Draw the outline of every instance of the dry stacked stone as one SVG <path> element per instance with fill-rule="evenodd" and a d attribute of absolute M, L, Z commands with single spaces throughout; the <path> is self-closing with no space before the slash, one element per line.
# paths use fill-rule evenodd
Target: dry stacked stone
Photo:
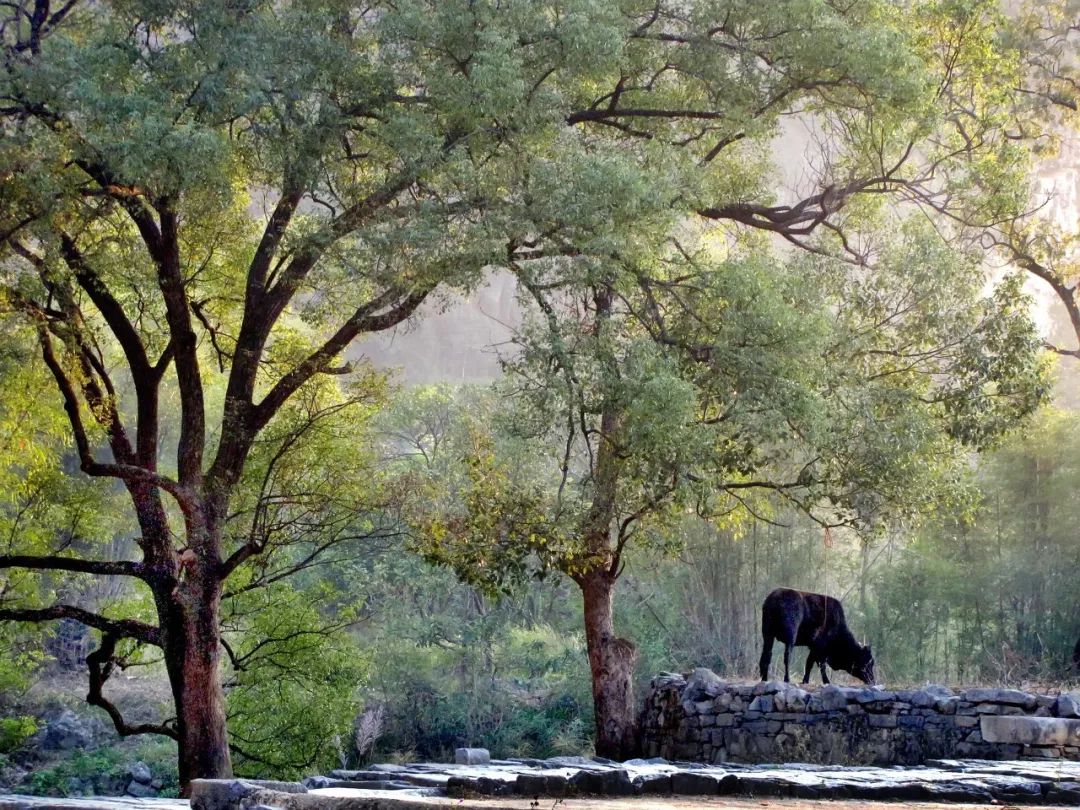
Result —
<path fill-rule="evenodd" d="M 687 675 L 663 673 L 654 678 L 644 701 L 642 724 L 644 756 L 713 764 L 728 763 L 801 762 L 852 765 L 870 764 L 913 765 L 940 758 L 1013 760 L 1018 759 L 1080 759 L 1080 713 L 1075 697 L 1038 695 L 1012 689 L 980 688 L 958 692 L 939 685 L 903 690 L 829 685 L 809 690 L 780 682 L 749 684 L 726 682 L 707 669 L 698 669 Z M 1032 723 L 990 719 L 1003 717 L 1049 718 Z"/>
<path fill-rule="evenodd" d="M 56 625 L 53 636 L 49 638 L 46 644 L 47 651 L 53 656 L 60 668 L 68 670 L 82 670 L 86 668 L 85 659 L 93 648 L 94 642 L 88 627 L 79 621 L 72 619 L 62 619 Z"/>

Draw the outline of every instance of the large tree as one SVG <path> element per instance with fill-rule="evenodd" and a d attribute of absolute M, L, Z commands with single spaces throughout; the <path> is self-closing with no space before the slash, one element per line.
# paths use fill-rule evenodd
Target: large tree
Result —
<path fill-rule="evenodd" d="M 521 409 L 510 434 L 532 440 L 508 455 L 548 463 L 547 472 L 522 473 L 485 439 L 476 447 L 464 499 L 427 524 L 429 557 L 454 566 L 467 580 L 495 587 L 530 568 L 562 570 L 580 586 L 596 713 L 597 751 L 608 757 L 634 752 L 633 645 L 614 629 L 613 594 L 630 540 L 658 536 L 689 507 L 711 516 L 762 509 L 760 493 L 780 495 L 829 522 L 869 522 L 888 508 L 930 507 L 933 473 L 955 475 L 959 442 L 985 444 L 1034 407 L 1042 394 L 1034 336 L 1014 281 L 980 303 L 982 251 L 946 248 L 966 218 L 1011 216 L 1022 206 L 1025 155 L 1013 145 L 1001 107 L 1020 77 L 1021 52 L 998 35 L 1004 19 L 991 3 L 906 4 L 728 3 L 658 4 L 641 16 L 612 91 L 591 106 L 596 129 L 584 149 L 609 156 L 603 182 L 616 191 L 603 215 L 606 228 L 547 238 L 545 247 L 519 251 L 511 263 L 536 314 L 508 367 Z M 800 196 L 787 189 L 768 157 L 783 120 L 807 137 L 809 188 Z M 536 234 L 551 234 L 576 193 L 553 184 L 531 213 Z M 793 263 L 762 235 L 804 251 L 817 262 Z"/>
<path fill-rule="evenodd" d="M 886 246 L 871 275 L 852 273 L 836 260 L 792 261 L 740 253 L 718 261 L 706 245 L 682 239 L 652 262 L 590 276 L 584 287 L 533 272 L 527 284 L 537 300 L 531 327 L 518 336 L 521 352 L 508 362 L 503 416 L 471 425 L 462 451 L 468 462 L 421 511 L 422 549 L 431 560 L 453 567 L 466 582 L 497 592 L 530 576 L 561 571 L 580 587 L 593 689 L 598 753 L 623 758 L 636 754 L 635 645 L 615 632 L 615 589 L 633 546 L 652 553 L 674 550 L 684 521 L 697 516 L 734 530 L 749 519 L 773 520 L 782 505 L 804 511 L 825 527 L 872 531 L 892 518 L 916 519 L 955 497 L 972 447 L 987 444 L 1037 406 L 1044 392 L 1038 340 L 1015 281 L 983 298 L 984 274 L 973 257 L 954 255 L 927 230 L 910 226 Z"/>
<path fill-rule="evenodd" d="M 266 446 L 289 448 L 337 404 L 303 412 L 310 393 L 330 375 L 355 376 L 340 356 L 356 337 L 399 325 L 441 284 L 469 286 L 488 264 L 506 257 L 508 220 L 502 210 L 516 158 L 534 138 L 540 155 L 572 112 L 560 95 L 515 81 L 513 72 L 580 84 L 594 59 L 581 35 L 593 18 L 525 15 L 464 4 L 388 4 L 355 8 L 349 3 L 64 3 L 28 0 L 1 9 L 5 64 L 0 78 L 3 307 L 31 331 L 65 413 L 81 473 L 118 482 L 126 492 L 137 551 L 133 559 L 101 558 L 103 547 L 18 537 L 0 563 L 14 578 L 29 570 L 130 579 L 150 597 L 147 610 L 125 617 L 62 601 L 41 606 L 6 599 L 0 617 L 23 622 L 75 618 L 101 631 L 101 647 L 90 656 L 90 702 L 107 709 L 120 735 L 155 731 L 178 740 L 180 781 L 231 774 L 220 671 L 222 597 L 261 578 L 249 565 L 275 548 L 278 532 L 305 526 L 296 513 L 325 525 L 325 514 L 274 498 L 276 459 Z M 162 649 L 175 703 L 176 718 L 161 724 L 128 724 L 101 689 L 129 641 Z M 268 578 L 272 581 L 313 562 L 303 554 Z M 256 501 L 235 498 L 248 477 Z M 177 398 L 177 418 L 165 405 Z M 311 542 L 311 556 L 328 544 Z"/>

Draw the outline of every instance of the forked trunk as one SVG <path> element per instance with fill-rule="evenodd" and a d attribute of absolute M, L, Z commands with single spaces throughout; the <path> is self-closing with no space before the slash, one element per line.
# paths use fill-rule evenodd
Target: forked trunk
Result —
<path fill-rule="evenodd" d="M 637 652 L 632 643 L 615 635 L 613 624 L 613 596 L 614 576 L 605 570 L 600 570 L 579 578 L 579 584 L 582 590 L 587 648 L 591 674 L 596 728 L 596 753 L 600 756 L 621 761 L 638 755 L 637 715 L 633 691 L 633 675 Z"/>
<path fill-rule="evenodd" d="M 195 778 L 227 778 L 233 775 L 227 734 L 225 705 L 219 670 L 220 661 L 219 612 L 221 588 L 217 581 L 181 583 L 174 598 L 166 626 L 165 659 L 177 712 L 178 752 L 178 769 L 182 795 L 188 795 L 190 781 Z"/>

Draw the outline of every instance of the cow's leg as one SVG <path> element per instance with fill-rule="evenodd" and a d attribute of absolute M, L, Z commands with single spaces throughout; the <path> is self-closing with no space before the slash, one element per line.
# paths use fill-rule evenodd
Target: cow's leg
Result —
<path fill-rule="evenodd" d="M 768 671 L 771 661 L 772 650 L 773 644 L 773 640 L 771 636 L 765 636 L 763 639 L 763 648 L 759 662 L 759 669 L 761 680 L 764 681 L 768 679 Z"/>
<path fill-rule="evenodd" d="M 784 647 L 784 655 L 783 659 L 784 663 L 784 683 L 790 682 L 789 671 L 790 657 L 794 644 L 789 642 L 785 642 Z"/>
<path fill-rule="evenodd" d="M 805 671 L 802 684 L 807 684 L 809 681 L 813 666 L 816 660 L 815 652 L 814 648 L 810 648 L 807 659 Z"/>
<path fill-rule="evenodd" d="M 829 684 L 830 682 L 827 674 L 826 667 L 826 661 L 824 656 L 822 656 L 819 662 L 822 679 L 823 684 Z"/>

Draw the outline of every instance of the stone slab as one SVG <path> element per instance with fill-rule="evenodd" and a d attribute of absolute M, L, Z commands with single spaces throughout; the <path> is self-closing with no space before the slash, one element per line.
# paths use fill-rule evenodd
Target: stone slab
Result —
<path fill-rule="evenodd" d="M 984 741 L 995 743 L 1047 746 L 1080 745 L 1080 720 L 1045 717 L 983 715 L 980 719 L 980 730 Z"/>

